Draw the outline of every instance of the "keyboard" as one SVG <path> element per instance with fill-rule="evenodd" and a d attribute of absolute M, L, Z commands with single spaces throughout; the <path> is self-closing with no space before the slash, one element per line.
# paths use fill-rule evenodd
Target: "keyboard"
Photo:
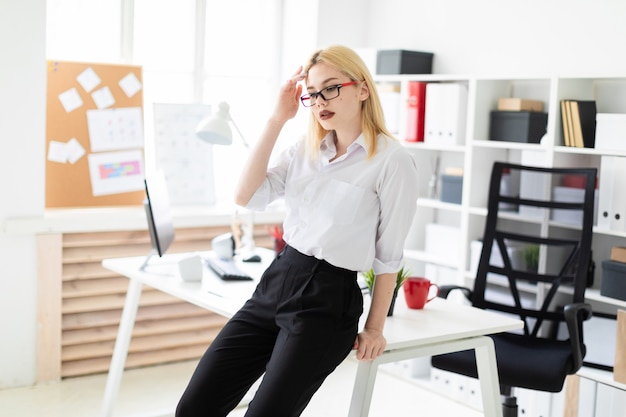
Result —
<path fill-rule="evenodd" d="M 220 278 L 225 281 L 240 281 L 253 280 L 250 276 L 239 269 L 239 268 L 234 261 L 220 258 L 204 258 L 205 262 L 210 269 Z"/>

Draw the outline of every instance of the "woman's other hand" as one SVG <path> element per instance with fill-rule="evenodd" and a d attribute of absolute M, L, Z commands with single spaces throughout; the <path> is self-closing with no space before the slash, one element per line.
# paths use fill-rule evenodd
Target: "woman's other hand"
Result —
<path fill-rule="evenodd" d="M 365 329 L 358 334 L 354 344 L 353 349 L 357 351 L 355 356 L 359 360 L 372 360 L 382 355 L 386 347 L 386 340 L 381 331 L 368 329 Z"/>

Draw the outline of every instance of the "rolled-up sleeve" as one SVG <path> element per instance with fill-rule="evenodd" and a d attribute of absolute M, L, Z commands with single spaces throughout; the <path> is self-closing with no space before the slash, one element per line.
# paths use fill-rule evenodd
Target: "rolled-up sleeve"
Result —
<path fill-rule="evenodd" d="M 404 253 L 405 241 L 414 218 L 418 193 L 418 170 L 413 156 L 405 149 L 400 148 L 395 150 L 393 158 L 389 158 L 377 185 L 380 202 L 380 217 L 377 232 L 375 248 L 376 255 L 373 264 L 375 274 L 390 273 L 395 273 L 401 268 L 404 260 Z"/>
<path fill-rule="evenodd" d="M 295 145 L 282 151 L 268 170 L 265 178 L 262 184 L 255 192 L 248 203 L 245 208 L 258 211 L 263 211 L 269 204 L 278 199 L 284 197 L 285 189 L 285 181 L 290 162 L 294 153 Z"/>

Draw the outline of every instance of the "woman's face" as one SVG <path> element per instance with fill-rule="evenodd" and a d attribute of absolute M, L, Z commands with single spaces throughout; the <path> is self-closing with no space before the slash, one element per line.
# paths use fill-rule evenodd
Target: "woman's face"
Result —
<path fill-rule="evenodd" d="M 315 97 L 310 109 L 325 130 L 336 130 L 360 128 L 361 124 L 361 105 L 368 95 L 367 89 L 361 81 L 353 84 L 338 87 L 334 87 L 341 84 L 353 82 L 347 76 L 335 68 L 324 63 L 317 63 L 309 69 L 306 81 L 307 92 Z"/>

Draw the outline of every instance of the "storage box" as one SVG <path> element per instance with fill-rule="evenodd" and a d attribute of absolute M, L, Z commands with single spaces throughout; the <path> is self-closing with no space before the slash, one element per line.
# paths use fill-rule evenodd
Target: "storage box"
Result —
<path fill-rule="evenodd" d="M 616 246 L 612 248 L 611 253 L 610 260 L 623 263 L 626 263 L 626 247 L 620 247 Z"/>
<path fill-rule="evenodd" d="M 547 122 L 547 113 L 524 111 L 492 111 L 490 117 L 490 126 L 489 139 L 496 141 L 523 142 L 524 143 L 539 143 L 541 139 L 546 132 Z"/>
<path fill-rule="evenodd" d="M 600 295 L 626 301 L 626 264 L 610 260 L 604 260 L 602 263 L 602 273 Z"/>
<path fill-rule="evenodd" d="M 574 203 L 583 202 L 585 190 L 576 188 L 557 186 L 553 188 L 553 201 Z M 569 224 L 582 225 L 582 212 L 578 210 L 557 209 L 553 209 L 551 213 L 552 219 L 557 222 Z"/>
<path fill-rule="evenodd" d="M 518 245 L 512 245 L 507 248 L 508 253 L 512 266 L 513 270 L 526 271 L 526 265 L 523 257 L 524 247 L 520 244 Z M 474 277 L 477 273 L 479 263 L 483 245 L 482 241 L 475 240 L 470 243 L 470 264 L 469 271 Z M 504 267 L 504 262 L 498 245 L 494 242 L 492 248 L 490 259 L 490 264 L 500 267 Z M 496 276 L 496 274 L 490 273 L 490 276 Z"/>
<path fill-rule="evenodd" d="M 618 114 L 598 113 L 596 117 L 595 149 L 626 151 L 626 114 Z"/>
<path fill-rule="evenodd" d="M 460 228 L 458 227 L 444 224 L 434 223 L 428 223 L 425 225 L 424 238 L 424 252 L 430 257 L 442 260 L 457 259 L 460 254 Z"/>
<path fill-rule="evenodd" d="M 445 202 L 457 204 L 461 204 L 462 198 L 463 176 L 459 175 L 453 175 L 441 174 L 441 190 L 440 201 Z"/>
<path fill-rule="evenodd" d="M 432 74 L 432 67 L 433 53 L 413 51 L 403 50 L 380 50 L 377 54 L 376 74 Z"/>
<path fill-rule="evenodd" d="M 580 188 L 560 186 L 555 186 L 553 189 L 553 201 L 572 203 L 579 203 L 584 201 L 585 190 Z M 552 220 L 561 223 L 577 225 L 582 227 L 583 213 L 579 210 L 557 209 L 552 209 L 551 214 Z M 597 191 L 594 195 L 594 225 L 598 210 L 598 194 Z"/>
<path fill-rule="evenodd" d="M 398 134 L 400 126 L 401 100 L 401 88 L 400 83 L 384 82 L 379 82 L 377 85 L 381 105 L 383 109 L 386 127 L 394 135 Z"/>
<path fill-rule="evenodd" d="M 544 106 L 544 102 L 536 100 L 531 100 L 516 98 L 500 98 L 498 101 L 498 111 L 524 111 L 543 112 Z"/>

